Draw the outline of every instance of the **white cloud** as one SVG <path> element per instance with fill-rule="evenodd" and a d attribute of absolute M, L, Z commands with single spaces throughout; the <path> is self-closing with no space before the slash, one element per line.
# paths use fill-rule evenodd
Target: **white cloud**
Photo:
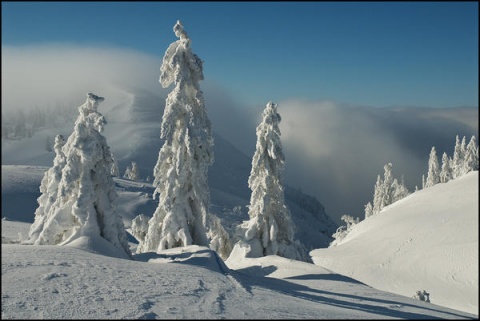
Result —
<path fill-rule="evenodd" d="M 364 218 L 363 206 L 373 198 L 373 189 L 377 175 L 383 174 L 383 166 L 390 161 L 393 165 L 394 176 L 399 178 L 404 174 L 405 182 L 412 191 L 416 185 L 421 185 L 421 175 L 426 172 L 429 152 L 432 146 L 437 146 L 438 151 L 445 151 L 452 155 L 456 134 L 469 136 L 478 131 L 478 121 L 475 128 L 468 127 L 465 123 L 474 116 L 477 120 L 478 109 L 461 109 L 466 114 L 462 122 L 458 122 L 458 110 L 443 110 L 440 118 L 438 109 L 382 109 L 370 107 L 344 106 L 328 101 L 317 101 L 313 102 L 293 100 L 279 102 L 279 112 L 282 116 L 281 130 L 284 149 L 286 156 L 286 181 L 294 186 L 298 186 L 316 196 L 326 208 L 327 212 L 339 222 L 339 218 L 343 213 Z"/>
<path fill-rule="evenodd" d="M 158 83 L 159 69 L 162 57 L 155 57 L 131 50 L 112 48 L 94 48 L 70 46 L 54 44 L 55 45 L 14 47 L 2 46 L 2 108 L 11 108 L 41 106 L 50 104 L 55 101 L 63 101 L 78 97 L 78 102 L 82 103 L 86 92 L 94 92 L 102 95 L 111 85 L 122 86 L 126 85 L 149 89 L 157 93 L 162 89 Z"/>
<path fill-rule="evenodd" d="M 286 161 L 285 182 L 294 187 L 301 187 L 303 191 L 315 196 L 324 204 L 327 212 L 340 224 L 339 217 L 343 214 L 363 217 L 363 205 L 371 200 L 375 181 L 378 174 L 382 174 L 384 163 L 392 162 L 395 178 L 404 174 L 407 186 L 412 189 L 421 182 L 421 174 L 426 173 L 428 156 L 432 146 L 436 146 L 438 153 L 452 153 L 456 135 L 478 135 L 478 108 L 446 109 L 405 108 L 389 109 L 341 105 L 330 101 L 305 101 L 297 100 L 275 101 L 275 97 L 270 98 L 278 104 L 282 120 L 280 124 Z M 32 107 L 51 104 L 57 101 L 70 102 L 75 109 L 84 102 L 86 92 L 93 92 L 106 98 L 102 106 L 106 109 L 125 97 L 118 94 L 114 87 L 137 88 L 165 98 L 169 91 L 162 88 L 158 81 L 163 53 L 153 56 L 139 52 L 120 48 L 93 48 L 54 44 L 52 45 L 2 48 L 2 108 Z M 229 93 L 211 79 L 206 79 L 201 85 L 205 98 L 207 110 L 214 130 L 230 141 L 249 157 L 253 155 L 256 140 L 255 131 L 266 103 L 262 106 L 245 106 L 238 103 L 234 93 Z"/>

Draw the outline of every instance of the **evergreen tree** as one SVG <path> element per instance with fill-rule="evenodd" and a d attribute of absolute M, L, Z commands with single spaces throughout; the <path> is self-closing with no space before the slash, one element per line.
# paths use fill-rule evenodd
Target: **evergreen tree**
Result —
<path fill-rule="evenodd" d="M 373 207 L 370 203 L 366 205 L 365 210 L 366 217 L 370 216 L 370 207 L 372 207 L 371 214 L 372 215 L 379 213 L 384 207 L 389 205 L 405 197 L 410 194 L 410 193 L 404 183 L 403 176 L 402 176 L 400 184 L 397 179 L 393 178 L 392 170 L 393 166 L 392 163 L 387 163 L 384 167 L 384 180 L 381 179 L 380 175 L 377 176 L 377 180 L 374 188 Z"/>
<path fill-rule="evenodd" d="M 373 215 L 373 208 L 371 202 L 368 202 L 366 206 L 365 204 L 365 219 L 366 219 Z"/>
<path fill-rule="evenodd" d="M 466 160 L 466 138 L 467 137 L 463 136 L 460 147 L 461 149 L 462 160 L 460 164 L 459 175 L 460 176 L 462 176 L 466 174 L 467 172 L 467 168 L 465 164 Z"/>
<path fill-rule="evenodd" d="M 403 174 L 399 183 L 396 178 L 392 184 L 392 203 L 393 203 L 404 198 L 410 194 L 410 193 L 405 185 Z"/>
<path fill-rule="evenodd" d="M 340 226 L 332 236 L 335 239 L 330 243 L 329 247 L 337 246 L 338 243 L 346 237 L 346 236 L 351 230 L 353 226 L 359 223 L 359 218 L 354 218 L 353 216 L 347 215 L 342 215 L 341 220 L 342 220 L 347 224 L 344 226 Z"/>
<path fill-rule="evenodd" d="M 131 171 L 131 167 L 129 164 L 126 168 L 125 172 L 123 176 L 123 178 L 128 179 L 130 179 Z"/>
<path fill-rule="evenodd" d="M 435 185 L 439 183 L 440 181 L 440 170 L 438 160 L 436 153 L 435 147 L 432 147 L 429 158 L 427 178 L 425 184 L 425 188 L 427 188 Z"/>
<path fill-rule="evenodd" d="M 140 179 L 140 176 L 138 167 L 136 162 L 132 161 L 132 164 L 131 169 L 129 175 L 129 179 L 131 180 L 135 180 L 135 181 Z"/>
<path fill-rule="evenodd" d="M 66 159 L 62 149 L 65 143 L 65 138 L 61 135 L 57 135 L 55 139 L 54 151 L 56 155 L 53 161 L 54 165 L 46 171 L 41 182 L 40 190 L 41 195 L 37 200 L 39 207 L 36 209 L 34 222 L 30 228 L 29 233 L 29 238 L 28 243 L 32 243 L 37 240 L 44 227 L 44 225 L 52 206 L 55 202 L 57 198 L 58 189 L 62 176 L 62 170 L 66 163 Z"/>
<path fill-rule="evenodd" d="M 476 139 L 475 136 L 472 136 L 470 141 L 466 148 L 463 173 L 465 174 L 473 170 L 478 170 L 478 147 L 476 143 Z"/>
<path fill-rule="evenodd" d="M 457 178 L 457 177 L 461 176 L 462 169 L 463 167 L 464 157 L 462 149 L 462 146 L 459 139 L 459 138 L 458 134 L 456 137 L 456 141 L 452 162 L 453 178 Z"/>
<path fill-rule="evenodd" d="M 148 230 L 148 222 L 149 218 L 145 215 L 141 214 L 137 216 L 132 220 L 131 228 L 132 234 L 139 242 L 144 242 L 146 234 Z"/>
<path fill-rule="evenodd" d="M 393 203 L 393 186 L 394 180 L 392 172 L 392 167 L 393 167 L 392 163 L 387 163 L 384 167 L 384 175 L 383 186 L 384 192 L 383 194 L 384 196 L 382 200 L 382 208 L 392 203 Z"/>
<path fill-rule="evenodd" d="M 446 153 L 444 152 L 442 156 L 442 165 L 441 170 L 439 175 L 440 177 L 440 181 L 441 183 L 445 183 L 451 180 L 453 175 L 452 170 L 452 169 L 450 166 L 451 161 Z"/>
<path fill-rule="evenodd" d="M 116 211 L 115 201 L 117 197 L 114 183 L 110 173 L 112 162 L 111 154 L 105 138 L 101 133 L 106 123 L 105 117 L 97 111 L 98 104 L 105 99 L 89 93 L 86 102 L 78 108 L 80 114 L 76 120 L 74 130 L 61 150 L 64 156 L 56 150 L 59 161 L 64 157 L 64 164 L 61 173 L 61 178 L 58 184 L 55 201 L 47 212 L 45 212 L 48 202 L 40 204 L 39 213 L 44 206 L 44 222 L 41 230 L 34 228 L 29 241 L 39 245 L 45 244 L 50 245 L 56 244 L 65 245 L 83 236 L 95 238 L 103 238 L 126 255 L 131 256 L 125 229 L 121 218 Z"/>
<path fill-rule="evenodd" d="M 383 187 L 384 185 L 380 175 L 379 176 L 378 174 L 376 183 L 374 188 L 373 207 L 373 214 L 376 214 L 380 212 L 380 211 L 383 207 L 383 201 L 385 192 Z"/>
<path fill-rule="evenodd" d="M 202 92 L 198 82 L 203 79 L 203 61 L 191 51 L 191 41 L 179 20 L 173 29 L 179 39 L 170 45 L 165 53 L 161 69 L 160 81 L 164 89 L 174 83 L 174 88 L 167 97 L 161 128 L 161 138 L 164 139 L 164 144 L 159 152 L 158 160 L 154 170 L 154 198 L 159 194 L 159 203 L 149 223 L 144 242 L 140 242 L 137 252 L 155 251 L 194 244 L 208 246 L 207 230 L 209 225 L 209 207 L 210 197 L 207 179 L 208 168 L 213 162 L 213 139 L 210 121 L 207 116 Z"/>
<path fill-rule="evenodd" d="M 289 209 L 285 204 L 282 177 L 285 160 L 281 143 L 279 125 L 281 118 L 277 111 L 277 105 L 269 101 L 263 113 L 263 119 L 256 130 L 257 137 L 256 150 L 252 162 L 251 172 L 248 182 L 251 193 L 249 212 L 250 220 L 242 223 L 240 227 L 241 239 L 236 246 L 246 248 L 244 255 L 248 257 L 259 257 L 269 255 L 277 255 L 293 259 L 306 259 L 298 242 L 294 242 L 294 226 Z"/>

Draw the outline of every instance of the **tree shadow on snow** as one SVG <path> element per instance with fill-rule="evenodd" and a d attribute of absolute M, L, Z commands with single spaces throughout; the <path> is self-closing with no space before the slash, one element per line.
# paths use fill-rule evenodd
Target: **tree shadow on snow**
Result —
<path fill-rule="evenodd" d="M 359 281 L 349 277 L 339 274 L 331 273 L 333 274 L 308 274 L 295 276 L 287 277 L 284 279 L 301 280 L 318 280 L 335 281 L 351 283 L 364 285 L 367 286 L 367 285 Z"/>
<path fill-rule="evenodd" d="M 478 319 L 474 317 L 470 318 L 464 315 L 440 310 L 430 303 L 420 302 L 417 304 L 395 301 L 372 297 L 365 297 L 357 295 L 343 293 L 339 293 L 313 288 L 303 285 L 287 281 L 287 279 L 308 280 L 328 280 L 348 282 L 363 285 L 364 284 L 356 280 L 341 275 L 331 274 L 321 274 L 317 275 L 313 274 L 290 277 L 285 279 L 267 278 L 244 273 L 240 270 L 235 270 L 230 273 L 240 283 L 251 293 L 253 287 L 259 287 L 291 296 L 315 302 L 352 310 L 367 312 L 394 318 L 409 319 L 443 319 L 447 318 Z M 443 315 L 442 317 L 434 317 L 430 315 L 417 312 L 409 312 L 400 310 L 404 307 L 408 307 L 427 310 Z"/>
<path fill-rule="evenodd" d="M 166 264 L 182 264 L 195 266 L 224 274 L 229 272 L 228 268 L 216 252 L 208 249 L 200 250 L 193 252 L 187 251 L 179 253 L 160 253 L 150 252 L 138 254 L 134 254 L 134 260 L 151 263 Z"/>

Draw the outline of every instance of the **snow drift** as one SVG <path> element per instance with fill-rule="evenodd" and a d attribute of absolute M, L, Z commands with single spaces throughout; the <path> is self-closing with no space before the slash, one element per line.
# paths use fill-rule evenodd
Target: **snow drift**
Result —
<path fill-rule="evenodd" d="M 314 263 L 358 280 L 379 289 L 411 297 L 419 290 L 425 290 L 430 293 L 430 302 L 460 310 L 478 314 L 478 274 L 479 270 L 478 223 L 479 204 L 478 199 L 478 170 L 451 181 L 418 191 L 403 199 L 386 207 L 379 213 L 353 226 L 351 232 L 335 247 L 310 251 Z"/>

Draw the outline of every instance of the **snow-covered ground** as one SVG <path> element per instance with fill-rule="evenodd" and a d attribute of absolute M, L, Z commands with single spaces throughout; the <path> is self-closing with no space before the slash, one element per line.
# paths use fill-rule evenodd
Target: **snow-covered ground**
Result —
<path fill-rule="evenodd" d="M 478 283 L 479 269 L 479 248 L 478 241 L 479 227 L 478 170 L 444 184 L 439 184 L 417 192 L 385 208 L 379 213 L 355 225 L 347 236 L 335 247 L 315 250 L 311 252 L 314 263 L 355 279 L 378 289 L 412 297 L 417 290 L 426 290 L 430 295 L 430 302 L 479 315 L 479 287 Z"/>
<path fill-rule="evenodd" d="M 78 242 L 69 246 L 35 246 L 14 244 L 20 230 L 26 231 L 27 224 L 3 220 L 2 225 L 2 319 L 56 318 L 61 319 L 211 319 L 215 318 L 238 319 L 384 319 L 388 318 L 421 319 L 441 318 L 448 319 L 475 319 L 474 315 L 378 290 L 315 265 L 274 256 L 238 262 L 229 269 L 216 254 L 207 248 L 195 246 L 167 250 L 157 254 L 149 253 L 134 255 L 133 260 L 117 258 L 111 250 L 96 243 Z"/>

